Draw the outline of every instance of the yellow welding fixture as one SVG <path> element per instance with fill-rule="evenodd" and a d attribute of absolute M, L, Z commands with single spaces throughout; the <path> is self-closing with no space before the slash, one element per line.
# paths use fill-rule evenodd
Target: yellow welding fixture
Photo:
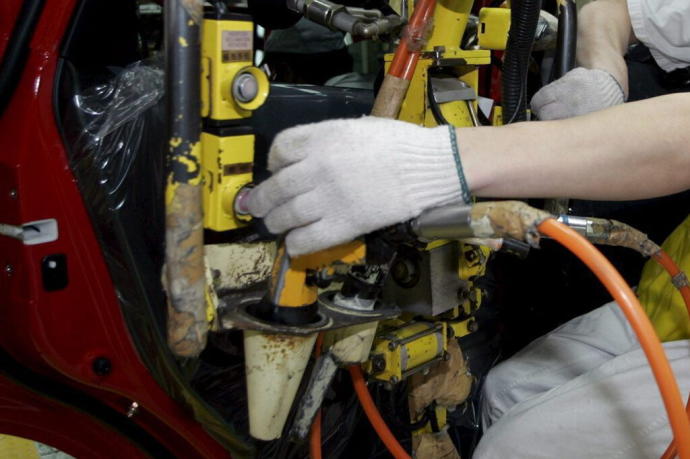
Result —
<path fill-rule="evenodd" d="M 508 35 L 511 23 L 510 9 L 504 8 L 487 8 L 480 9 L 479 15 L 478 42 L 480 47 L 484 49 L 497 50 L 506 50 Z"/>
<path fill-rule="evenodd" d="M 269 94 L 269 83 L 265 73 L 253 66 L 253 35 L 254 25 L 251 20 L 204 19 L 202 47 L 202 116 L 208 119 L 221 122 L 251 117 L 251 112 L 263 104 Z"/>
<path fill-rule="evenodd" d="M 245 120 L 264 103 L 269 93 L 269 83 L 265 74 L 253 65 L 254 54 L 253 49 L 254 24 L 249 16 L 244 17 L 235 15 L 231 19 L 217 18 L 208 18 L 204 20 L 202 45 L 201 108 L 204 125 L 202 136 L 202 174 L 204 182 L 203 202 L 204 206 L 204 227 L 216 231 L 227 231 L 242 227 L 250 220 L 251 216 L 236 214 L 234 202 L 239 191 L 253 182 L 254 136 Z"/>

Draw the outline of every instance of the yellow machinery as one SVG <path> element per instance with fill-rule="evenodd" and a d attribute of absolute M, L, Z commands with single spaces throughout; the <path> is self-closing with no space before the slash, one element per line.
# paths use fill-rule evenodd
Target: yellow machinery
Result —
<path fill-rule="evenodd" d="M 250 16 L 242 16 L 235 13 L 227 17 L 219 16 L 204 19 L 202 45 L 201 108 L 204 126 L 201 138 L 202 144 L 202 175 L 204 182 L 203 203 L 205 228 L 216 231 L 227 231 L 246 225 L 248 218 L 234 211 L 235 199 L 240 189 L 250 184 L 253 179 L 252 171 L 254 158 L 254 136 L 246 123 L 252 112 L 263 104 L 269 93 L 269 83 L 265 74 L 253 65 L 254 47 L 253 43 L 254 25 Z"/>
<path fill-rule="evenodd" d="M 484 8 L 480 14 L 477 34 L 483 49 L 461 49 L 461 42 L 474 0 L 442 0 L 437 2 L 433 22 L 433 31 L 421 55 L 401 108 L 398 119 L 425 126 L 432 127 L 443 123 L 459 127 L 478 126 L 477 102 L 479 66 L 490 64 L 490 49 L 505 49 L 510 21 L 510 11 L 502 8 Z M 449 340 L 464 336 L 476 330 L 473 314 L 481 304 L 483 293 L 474 283 L 474 279 L 483 276 L 490 251 L 488 248 L 448 241 L 431 244 L 426 249 L 433 251 L 444 245 L 459 245 L 453 253 L 458 256 L 456 277 L 464 282 L 459 290 L 456 305 L 441 313 L 419 319 L 413 314 L 405 314 L 399 319 L 381 322 L 369 359 L 364 368 L 371 378 L 391 385 L 419 373 L 424 374 L 447 357 L 446 349 Z M 437 427 L 442 430 L 445 424 L 447 412 L 445 408 L 438 406 L 434 408 Z M 428 423 L 424 428 L 413 431 L 415 449 L 420 444 L 422 435 L 432 432 Z M 414 412 L 411 399 L 412 422 L 419 421 L 418 412 Z M 415 380 L 410 390 L 411 398 L 414 393 L 419 380 Z M 387 68 L 393 59 L 393 54 L 385 56 Z M 434 257 L 424 258 L 433 264 Z"/>
<path fill-rule="evenodd" d="M 251 184 L 254 155 L 254 137 L 247 123 L 253 111 L 262 105 L 268 95 L 269 85 L 264 73 L 253 66 L 253 25 L 251 18 L 234 14 L 225 17 L 221 15 L 204 18 L 202 48 L 201 110 L 204 123 L 202 138 L 202 160 L 204 228 L 218 232 L 236 229 L 247 224 L 248 217 L 236 212 L 235 201 L 241 189 Z M 435 277 L 434 265 L 452 258 L 454 267 L 445 272 L 457 285 L 452 295 L 434 299 L 429 310 L 411 309 L 395 319 L 381 321 L 374 338 L 372 327 L 344 328 L 346 336 L 369 336 L 367 343 L 373 342 L 368 360 L 363 365 L 370 378 L 394 385 L 414 375 L 426 375 L 450 359 L 449 342 L 475 330 L 473 314 L 481 304 L 483 294 L 473 281 L 484 273 L 489 253 L 488 248 L 446 241 L 430 244 L 423 253 L 419 268 L 430 278 Z M 478 67 L 491 63 L 489 49 L 461 49 L 461 41 L 467 24 L 473 0 L 443 0 L 436 3 L 433 31 L 424 48 L 400 110 L 399 119 L 424 126 L 447 124 L 459 127 L 478 125 Z M 252 329 L 245 331 L 245 354 L 249 393 L 251 434 L 258 438 L 269 440 L 279 437 L 316 337 L 316 332 L 297 334 Z M 270 290 L 274 313 L 291 314 L 314 307 L 317 301 L 316 285 L 306 283 L 310 275 L 334 262 L 361 265 L 364 261 L 364 245 L 354 243 L 300 260 L 289 260 L 281 248 L 274 264 Z M 490 49 L 505 47 L 507 32 L 506 9 L 484 9 L 477 36 Z M 361 357 L 339 336 L 342 350 L 331 354 L 338 365 L 366 360 L 366 353 Z M 446 417 L 445 407 L 434 407 L 437 427 L 443 428 Z M 415 435 L 431 432 L 428 426 L 415 431 Z M 385 62 L 389 66 L 393 55 L 386 55 Z"/>

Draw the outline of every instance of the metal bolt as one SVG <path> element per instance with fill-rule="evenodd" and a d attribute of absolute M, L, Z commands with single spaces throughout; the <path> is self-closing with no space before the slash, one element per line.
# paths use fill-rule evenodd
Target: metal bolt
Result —
<path fill-rule="evenodd" d="M 7 264 L 4 269 L 6 274 L 9 276 L 11 276 L 14 272 L 14 268 L 11 264 Z"/>
<path fill-rule="evenodd" d="M 389 380 L 392 385 L 397 384 L 399 382 L 399 378 L 396 376 L 391 376 Z"/>
<path fill-rule="evenodd" d="M 138 411 L 139 407 L 139 405 L 136 401 L 132 402 L 127 412 L 126 416 L 129 418 L 133 417 Z"/>
<path fill-rule="evenodd" d="M 479 327 L 476 321 L 472 321 L 468 322 L 468 330 L 471 332 L 475 332 L 477 331 Z"/>
<path fill-rule="evenodd" d="M 374 373 L 379 373 L 385 370 L 386 364 L 385 359 L 381 356 L 375 356 L 372 360 L 372 369 Z"/>
<path fill-rule="evenodd" d="M 12 199 L 16 199 L 18 195 L 17 190 L 15 189 L 11 189 L 9 192 L 9 197 Z"/>
<path fill-rule="evenodd" d="M 112 365 L 110 359 L 103 357 L 98 357 L 93 360 L 92 365 L 92 369 L 95 374 L 99 376 L 105 376 L 109 374 L 112 369 Z"/>
<path fill-rule="evenodd" d="M 396 342 L 392 341 L 388 343 L 388 348 L 390 351 L 394 351 L 397 347 L 398 344 Z"/>

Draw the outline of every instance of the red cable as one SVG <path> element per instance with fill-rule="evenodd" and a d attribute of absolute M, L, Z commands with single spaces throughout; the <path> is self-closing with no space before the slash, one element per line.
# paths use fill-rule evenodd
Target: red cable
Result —
<path fill-rule="evenodd" d="M 538 226 L 538 230 L 566 247 L 585 263 L 599 279 L 618 303 L 632 327 L 648 360 L 660 390 L 679 452 L 682 459 L 690 459 L 690 424 L 675 377 L 659 340 L 649 319 L 641 307 L 634 293 L 611 264 L 594 246 L 572 229 L 552 219 L 547 219 Z"/>
<path fill-rule="evenodd" d="M 405 451 L 390 431 L 375 405 L 367 388 L 364 379 L 361 368 L 357 365 L 351 365 L 349 369 L 354 388 L 356 392 L 361 405 L 369 421 L 388 450 L 395 459 L 411 459 L 410 455 Z"/>

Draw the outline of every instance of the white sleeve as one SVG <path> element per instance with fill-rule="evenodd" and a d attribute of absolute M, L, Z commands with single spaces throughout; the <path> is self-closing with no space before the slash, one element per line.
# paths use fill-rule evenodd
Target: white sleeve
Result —
<path fill-rule="evenodd" d="M 690 1 L 686 0 L 628 0 L 628 8 L 634 33 L 637 39 L 647 46 L 660 67 L 667 72 L 690 65 Z"/>

